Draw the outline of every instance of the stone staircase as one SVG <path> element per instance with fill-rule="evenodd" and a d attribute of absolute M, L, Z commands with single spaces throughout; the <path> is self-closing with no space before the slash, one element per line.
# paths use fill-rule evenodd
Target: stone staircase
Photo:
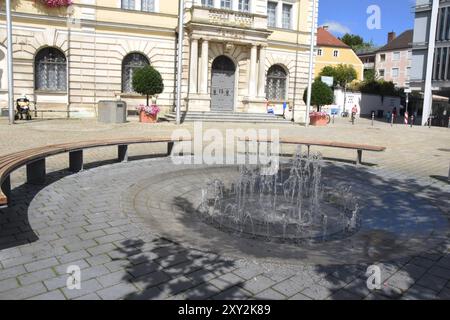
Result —
<path fill-rule="evenodd" d="M 233 112 L 207 111 L 209 112 L 195 112 L 192 111 L 188 112 L 181 112 L 181 122 L 193 122 L 197 121 L 210 122 L 220 122 L 243 123 L 254 123 L 277 124 L 291 124 L 292 122 L 283 118 L 283 117 L 270 114 L 249 113 Z M 160 117 L 160 119 L 172 122 L 176 122 L 176 115 L 175 111 Z"/>

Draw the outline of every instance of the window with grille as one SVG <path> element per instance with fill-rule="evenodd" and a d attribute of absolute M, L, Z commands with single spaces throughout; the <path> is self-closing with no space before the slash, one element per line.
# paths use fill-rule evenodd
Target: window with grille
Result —
<path fill-rule="evenodd" d="M 275 2 L 268 2 L 267 12 L 268 16 L 268 26 L 271 27 L 276 27 L 277 23 L 277 3 Z"/>
<path fill-rule="evenodd" d="M 291 29 L 292 25 L 291 20 L 292 20 L 291 15 L 292 9 L 292 5 L 288 4 L 283 4 L 282 11 L 282 27 L 286 29 Z"/>
<path fill-rule="evenodd" d="M 202 6 L 209 7 L 214 7 L 214 0 L 202 0 Z"/>
<path fill-rule="evenodd" d="M 250 0 L 239 0 L 239 11 L 244 12 L 249 12 L 250 10 Z"/>
<path fill-rule="evenodd" d="M 155 0 L 141 0 L 141 9 L 142 11 L 151 12 L 155 12 Z"/>
<path fill-rule="evenodd" d="M 318 49 L 317 51 L 317 55 L 320 56 L 324 55 L 323 54 L 323 50 L 322 49 Z"/>
<path fill-rule="evenodd" d="M 55 48 L 48 47 L 39 51 L 35 58 L 35 90 L 58 91 L 66 91 L 67 85 L 67 64 L 65 55 L 59 50 Z"/>
<path fill-rule="evenodd" d="M 139 53 L 129 53 L 124 59 L 122 65 L 122 93 L 130 93 L 134 92 L 133 88 L 132 83 L 133 76 L 136 70 L 150 64 L 148 59 L 143 55 Z"/>
<path fill-rule="evenodd" d="M 122 9 L 135 10 L 135 0 L 121 0 L 121 7 Z"/>
<path fill-rule="evenodd" d="M 231 9 L 232 7 L 232 0 L 221 0 L 221 8 L 227 9 Z"/>
<path fill-rule="evenodd" d="M 274 65 L 268 70 L 267 79 L 267 86 L 266 90 L 267 94 L 267 99 L 271 101 L 286 101 L 286 95 L 287 75 L 286 71 L 279 65 Z"/>

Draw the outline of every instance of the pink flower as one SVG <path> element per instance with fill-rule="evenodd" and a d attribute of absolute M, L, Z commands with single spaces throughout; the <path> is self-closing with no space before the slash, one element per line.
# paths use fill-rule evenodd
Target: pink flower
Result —
<path fill-rule="evenodd" d="M 155 104 L 154 104 L 150 106 L 146 106 L 146 105 L 141 104 L 137 107 L 137 111 L 139 112 L 143 111 L 148 115 L 155 116 L 160 112 L 160 108 Z"/>
<path fill-rule="evenodd" d="M 48 7 L 53 8 L 62 7 L 66 7 L 72 4 L 74 2 L 71 0 L 39 0 L 43 3 Z"/>

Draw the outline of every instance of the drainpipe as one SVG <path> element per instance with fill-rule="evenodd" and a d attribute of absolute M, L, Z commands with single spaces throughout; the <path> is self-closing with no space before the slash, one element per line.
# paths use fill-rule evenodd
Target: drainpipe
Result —
<path fill-rule="evenodd" d="M 313 5 L 311 23 L 311 33 L 310 46 L 309 65 L 308 86 L 307 96 L 307 100 L 306 117 L 305 126 L 308 127 L 309 123 L 309 116 L 311 105 L 311 98 L 313 71 L 313 58 L 314 52 L 315 32 L 315 28 L 316 30 L 315 24 L 316 0 L 313 0 Z"/>
<path fill-rule="evenodd" d="M 11 6 L 11 0 L 6 0 L 6 11 L 7 33 L 7 58 L 8 80 L 8 100 L 9 120 L 9 124 L 14 124 L 14 88 L 13 81 L 14 83 L 13 76 L 13 56 L 12 29 Z"/>
<path fill-rule="evenodd" d="M 183 49 L 184 29 L 184 0 L 179 0 L 179 10 L 178 43 L 178 50 L 177 54 L 178 58 L 177 67 L 177 86 L 176 107 L 176 124 L 179 125 L 181 121 L 181 100 L 182 78 Z"/>

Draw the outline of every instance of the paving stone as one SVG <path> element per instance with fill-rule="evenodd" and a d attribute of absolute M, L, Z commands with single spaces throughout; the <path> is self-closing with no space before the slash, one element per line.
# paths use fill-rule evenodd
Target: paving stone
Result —
<path fill-rule="evenodd" d="M 252 294 L 256 294 L 276 284 L 274 281 L 264 276 L 259 275 L 249 280 L 248 280 L 241 285 L 244 289 L 252 293 Z"/>
<path fill-rule="evenodd" d="M 99 277 L 97 279 L 103 287 L 108 287 L 124 281 L 129 281 L 133 278 L 130 275 L 122 270 L 116 272 L 107 274 Z"/>
<path fill-rule="evenodd" d="M 88 294 L 84 296 L 79 297 L 73 300 L 101 300 L 101 298 L 95 293 L 90 293 L 92 294 Z"/>
<path fill-rule="evenodd" d="M 402 299 L 411 300 L 432 300 L 437 299 L 437 292 L 428 288 L 423 287 L 419 285 L 416 284 L 410 288 L 402 297 Z"/>
<path fill-rule="evenodd" d="M 255 295 L 254 298 L 260 300 L 286 300 L 286 296 L 270 288 L 269 288 Z"/>
<path fill-rule="evenodd" d="M 25 285 L 34 283 L 42 281 L 56 277 L 56 275 L 53 269 L 49 268 L 25 274 L 22 275 L 17 278 L 19 281 L 21 285 Z"/>
<path fill-rule="evenodd" d="M 6 279 L 18 276 L 19 275 L 26 273 L 26 271 L 23 265 L 19 265 L 17 266 L 5 269 L 0 270 L 0 281 Z"/>
<path fill-rule="evenodd" d="M 312 300 L 312 299 L 300 293 L 298 293 L 288 299 L 290 300 L 295 300 L 299 301 L 304 300 Z"/>
<path fill-rule="evenodd" d="M 182 277 L 179 277 L 163 283 L 158 286 L 161 290 L 163 292 L 167 293 L 167 296 L 175 295 L 181 292 L 193 287 L 195 285 L 191 280 L 184 276 L 180 276 Z"/>
<path fill-rule="evenodd" d="M 324 287 L 318 285 L 308 286 L 305 290 L 304 289 L 301 293 L 315 300 L 323 300 L 329 297 L 332 293 L 330 290 Z"/>
<path fill-rule="evenodd" d="M 102 265 L 112 261 L 112 260 L 109 256 L 105 254 L 102 254 L 97 256 L 86 258 L 85 260 L 92 266 Z"/>
<path fill-rule="evenodd" d="M 411 260 L 411 262 L 412 264 L 420 266 L 424 268 L 429 268 L 436 263 L 435 261 L 431 260 L 421 257 L 416 257 Z"/>
<path fill-rule="evenodd" d="M 12 278 L 8 279 L 0 281 L 0 293 L 3 292 L 19 287 L 19 284 L 15 278 Z"/>
<path fill-rule="evenodd" d="M 417 282 L 417 284 L 430 289 L 438 291 L 442 290 L 445 286 L 447 281 L 441 278 L 427 273 Z"/>
<path fill-rule="evenodd" d="M 228 288 L 212 298 L 212 299 L 217 300 L 245 300 L 252 296 L 251 295 L 251 294 L 245 290 L 239 287 L 235 286 L 235 287 Z"/>
<path fill-rule="evenodd" d="M 438 266 L 433 266 L 432 268 L 428 270 L 428 273 L 435 276 L 440 277 L 446 280 L 450 280 L 450 269 L 445 268 Z"/>
<path fill-rule="evenodd" d="M 361 300 L 361 297 L 350 292 L 345 290 L 346 289 L 341 289 L 334 293 L 330 296 L 329 295 L 328 300 Z"/>
<path fill-rule="evenodd" d="M 158 285 L 166 282 L 170 280 L 170 277 L 163 272 L 161 271 L 157 271 L 150 274 L 148 274 L 132 280 L 133 284 L 135 284 L 139 289 L 144 290 Z"/>
<path fill-rule="evenodd" d="M 79 250 L 81 251 L 72 252 L 58 257 L 58 259 L 60 262 L 61 263 L 68 263 L 74 261 L 80 260 L 91 256 L 90 255 L 86 250 Z"/>
<path fill-rule="evenodd" d="M 414 280 L 407 272 L 403 271 L 399 271 L 387 280 L 386 285 L 389 287 L 394 287 L 401 290 L 401 292 L 405 292 L 407 290 L 413 285 L 415 281 Z"/>
<path fill-rule="evenodd" d="M 224 290 L 230 287 L 242 284 L 245 281 L 239 277 L 233 274 L 229 273 L 213 279 L 208 282 L 222 290 Z"/>
<path fill-rule="evenodd" d="M 69 299 L 73 299 L 79 297 L 84 296 L 91 293 L 95 293 L 97 291 L 102 289 L 102 287 L 99 282 L 95 279 L 90 279 L 92 280 L 85 281 L 81 280 L 81 288 L 80 290 L 76 289 L 70 290 L 70 289 L 66 287 L 62 288 L 63 294 Z"/>
<path fill-rule="evenodd" d="M 40 283 L 37 283 L 25 286 L 21 286 L 21 287 L 6 291 L 0 293 L 0 300 L 21 300 L 34 296 L 36 296 L 47 291 L 43 284 L 39 282 Z"/>
<path fill-rule="evenodd" d="M 98 246 L 89 248 L 87 250 L 92 256 L 110 252 L 116 249 L 117 248 L 113 245 L 109 243 L 105 244 L 99 245 Z"/>
<path fill-rule="evenodd" d="M 56 300 L 66 300 L 65 296 L 59 291 L 57 290 L 55 291 L 53 291 L 49 292 L 29 298 L 29 300 L 47 300 L 51 301 Z"/>
<path fill-rule="evenodd" d="M 274 289 L 279 292 L 288 297 L 290 297 L 301 291 L 305 288 L 307 284 L 300 284 L 300 283 L 296 281 L 292 281 L 291 279 L 287 279 L 273 286 L 273 290 Z"/>
<path fill-rule="evenodd" d="M 137 291 L 137 288 L 131 284 L 123 282 L 107 288 L 100 290 L 96 292 L 103 300 L 107 300 L 126 299 L 127 297 L 128 296 Z"/>
<path fill-rule="evenodd" d="M 51 258 L 45 259 L 34 262 L 33 262 L 26 264 L 25 265 L 25 269 L 29 272 L 35 271 L 58 265 L 60 263 L 56 260 L 57 259 L 53 257 Z"/>

